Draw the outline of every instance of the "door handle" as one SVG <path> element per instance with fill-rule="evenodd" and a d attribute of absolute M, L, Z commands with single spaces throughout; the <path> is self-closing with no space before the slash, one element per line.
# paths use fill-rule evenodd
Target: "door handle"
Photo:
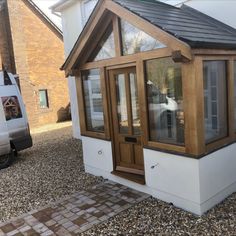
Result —
<path fill-rule="evenodd" d="M 125 142 L 137 143 L 137 138 L 133 137 L 125 137 Z"/>

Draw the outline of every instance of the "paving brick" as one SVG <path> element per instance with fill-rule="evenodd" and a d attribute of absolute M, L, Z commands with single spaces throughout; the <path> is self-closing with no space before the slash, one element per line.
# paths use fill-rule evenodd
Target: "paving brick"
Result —
<path fill-rule="evenodd" d="M 77 196 L 84 200 L 79 202 L 75 196 L 66 200 L 60 200 L 51 207 L 46 207 L 38 211 L 34 210 L 27 214 L 16 220 L 10 221 L 0 225 L 0 236 L 6 235 L 7 236 L 12 236 L 18 234 L 18 236 L 35 236 L 39 235 L 46 236 L 54 235 L 73 236 L 78 234 L 106 220 L 122 211 L 131 207 L 133 203 L 138 203 L 140 199 L 144 199 L 149 196 L 139 192 L 130 190 L 129 188 L 123 188 L 105 181 L 102 185 L 99 185 L 95 188 L 93 188 L 87 192 L 83 191 L 72 195 Z M 94 200 L 90 200 L 92 196 Z M 67 210 L 71 207 L 71 211 Z"/>
<path fill-rule="evenodd" d="M 45 225 L 49 227 L 50 226 L 55 225 L 57 222 L 53 220 L 50 220 L 46 222 Z"/>
<path fill-rule="evenodd" d="M 2 227 L 1 226 L 1 230 L 5 233 L 8 233 L 15 230 L 16 228 L 12 225 L 14 224 L 8 223 L 10 224 L 7 224 Z"/>

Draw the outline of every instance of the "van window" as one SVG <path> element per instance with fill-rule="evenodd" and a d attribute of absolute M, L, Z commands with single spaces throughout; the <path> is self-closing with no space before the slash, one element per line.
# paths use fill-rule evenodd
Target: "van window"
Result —
<path fill-rule="evenodd" d="M 15 119 L 22 118 L 22 112 L 19 103 L 18 98 L 15 96 L 8 96 L 6 97 L 2 97 L 2 102 L 6 118 L 7 121 Z"/>

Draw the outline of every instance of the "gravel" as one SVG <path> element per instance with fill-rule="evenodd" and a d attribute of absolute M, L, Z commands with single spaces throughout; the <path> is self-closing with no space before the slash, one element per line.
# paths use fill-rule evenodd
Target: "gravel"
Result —
<path fill-rule="evenodd" d="M 100 183 L 103 179 L 85 173 L 83 167 L 81 142 L 72 138 L 72 132 L 71 127 L 68 127 L 52 131 L 33 135 L 34 145 L 32 148 L 19 153 L 19 155 L 11 167 L 6 169 L 0 170 L 0 221 L 4 221 L 32 210 L 39 208 L 69 195 L 77 191 L 90 188 L 94 184 Z"/>
<path fill-rule="evenodd" d="M 22 152 L 11 167 L 0 171 L 0 220 L 4 221 L 21 214 L 41 207 L 53 202 L 82 189 L 87 189 L 94 185 L 103 181 L 103 179 L 86 174 L 83 166 L 81 142 L 71 137 L 71 127 L 33 135 L 34 147 Z M 223 202 L 208 212 L 203 217 L 198 217 L 152 197 L 142 202 L 101 224 L 80 235 L 84 236 L 111 235 L 124 235 L 128 236 L 139 235 L 198 235 L 236 235 L 236 194 L 233 194 Z"/>
<path fill-rule="evenodd" d="M 138 204 L 124 212 L 97 226 L 82 234 L 82 236 L 112 235 L 139 236 L 144 235 L 146 236 L 151 235 L 155 236 L 160 235 L 194 235 L 198 236 L 203 235 L 203 236 L 210 235 L 236 235 L 236 194 L 232 194 L 228 199 L 214 208 L 201 217 L 199 217 L 156 199 L 152 198 L 152 197 Z"/>

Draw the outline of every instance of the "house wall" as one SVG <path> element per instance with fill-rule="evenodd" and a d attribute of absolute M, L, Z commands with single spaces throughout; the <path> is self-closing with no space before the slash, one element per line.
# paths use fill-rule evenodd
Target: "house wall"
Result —
<path fill-rule="evenodd" d="M 62 17 L 62 27 L 63 31 L 64 45 L 65 56 L 66 58 L 69 54 L 79 35 L 82 30 L 82 26 L 83 28 L 81 17 L 82 19 L 81 10 L 81 5 L 79 1 L 78 1 L 76 2 L 75 2 L 69 7 L 64 10 L 61 15 Z M 72 124 L 73 126 L 73 136 L 76 138 L 81 138 L 80 134 L 79 115 L 78 103 L 76 98 L 77 98 L 76 86 L 75 79 L 74 77 L 68 77 L 68 82 L 69 92 L 71 104 Z"/>
<path fill-rule="evenodd" d="M 111 142 L 86 137 L 82 137 L 85 169 L 89 173 L 95 175 L 104 177 L 135 189 L 149 194 L 157 198 L 198 215 L 201 215 L 215 205 L 219 203 L 232 193 L 236 191 L 236 174 L 235 170 L 236 162 L 235 156 L 232 154 L 236 152 L 236 144 L 233 144 L 223 149 L 219 150 L 200 159 L 201 160 L 161 152 L 147 149 L 143 149 L 144 153 L 145 179 L 147 185 L 141 185 L 125 179 L 116 176 L 110 173 L 113 171 L 112 147 Z"/>
<path fill-rule="evenodd" d="M 69 103 L 67 84 L 64 74 L 59 68 L 64 63 L 63 43 L 47 25 L 22 1 L 8 0 L 9 17 L 10 21 L 15 63 L 16 67 L 16 71 L 19 76 L 22 95 L 25 103 L 30 125 L 32 127 L 43 125 L 49 123 L 54 123 L 67 118 L 67 110 L 65 109 Z M 47 89 L 49 98 L 49 109 L 41 109 L 39 105 L 39 89 Z"/>
<path fill-rule="evenodd" d="M 68 56 L 84 26 L 91 12 L 97 1 L 97 0 L 81 0 L 72 2 L 69 6 L 61 10 L 64 44 L 65 56 Z M 73 134 L 75 138 L 81 138 L 80 133 L 79 116 L 79 112 L 77 98 L 76 85 L 74 77 L 68 77 L 68 83 L 70 96 L 71 106 L 72 119 L 73 129 Z M 86 5 L 83 4 L 86 3 Z"/>

